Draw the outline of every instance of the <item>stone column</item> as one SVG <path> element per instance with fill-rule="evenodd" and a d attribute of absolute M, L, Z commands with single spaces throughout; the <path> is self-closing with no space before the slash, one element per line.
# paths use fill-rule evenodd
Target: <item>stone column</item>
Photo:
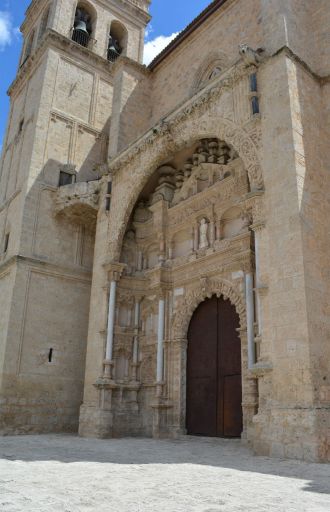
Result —
<path fill-rule="evenodd" d="M 253 280 L 253 273 L 251 272 L 246 274 L 245 279 L 246 304 L 247 322 L 247 334 L 248 356 L 248 368 L 251 369 L 255 365 L 256 361 L 255 345 L 254 334 L 254 303 Z"/>
<path fill-rule="evenodd" d="M 261 231 L 264 227 L 264 224 L 259 223 L 259 224 L 250 226 L 254 230 L 255 238 L 255 273 L 256 277 L 255 281 L 256 301 L 257 310 L 258 330 L 258 336 L 260 337 L 262 334 L 262 316 L 260 296 L 260 288 L 262 288 L 260 277 L 260 261 L 259 257 L 260 253 L 260 241 Z"/>
<path fill-rule="evenodd" d="M 111 265 L 109 274 L 110 276 L 110 289 L 109 296 L 108 315 L 107 332 L 106 347 L 104 365 L 104 372 L 103 377 L 107 379 L 112 380 L 113 376 L 113 351 L 114 337 L 115 317 L 116 295 L 117 287 L 117 283 L 119 280 L 124 266 L 120 265 Z"/>
<path fill-rule="evenodd" d="M 169 243 L 168 250 L 168 259 L 171 260 L 173 259 L 173 252 L 174 246 L 174 242 L 172 239 Z"/>
<path fill-rule="evenodd" d="M 193 226 L 191 229 L 191 238 L 190 242 L 191 248 L 190 246 L 191 254 L 195 253 L 194 252 L 195 248 L 195 229 Z"/>
<path fill-rule="evenodd" d="M 253 418 L 257 412 L 258 404 L 258 396 L 257 381 L 250 373 L 248 369 L 248 359 L 247 336 L 246 326 L 237 329 L 241 340 L 242 368 L 242 400 L 243 422 L 243 426 L 242 439 L 246 439 L 251 440 L 253 437 Z"/>
<path fill-rule="evenodd" d="M 219 241 L 221 240 L 221 220 L 218 220 L 216 223 L 216 240 Z"/>
<path fill-rule="evenodd" d="M 194 227 L 194 251 L 198 251 L 199 247 L 199 225 L 197 221 Z"/>
<path fill-rule="evenodd" d="M 209 239 L 210 237 L 210 247 L 214 248 L 213 247 L 215 242 L 215 223 L 213 218 L 210 222 L 209 228 L 210 230 Z"/>
<path fill-rule="evenodd" d="M 135 306 L 134 325 L 134 330 L 133 353 L 132 375 L 132 379 L 135 383 L 137 380 L 138 357 L 139 355 L 139 337 L 140 315 L 140 310 L 141 300 L 140 298 L 136 298 Z"/>
<path fill-rule="evenodd" d="M 142 271 L 143 267 L 143 255 L 141 250 L 139 248 L 138 254 L 138 258 L 137 267 L 138 271 Z"/>
<path fill-rule="evenodd" d="M 157 396 L 160 396 L 162 389 L 163 382 L 164 360 L 164 345 L 165 323 L 165 296 L 161 295 L 159 299 L 158 314 L 158 325 L 157 348 L 157 373 L 156 377 L 157 389 Z"/>

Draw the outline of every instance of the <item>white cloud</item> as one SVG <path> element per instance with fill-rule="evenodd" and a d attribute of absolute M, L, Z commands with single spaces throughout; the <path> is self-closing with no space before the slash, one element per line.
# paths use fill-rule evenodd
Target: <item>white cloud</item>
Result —
<path fill-rule="evenodd" d="M 145 38 L 146 42 L 147 40 L 150 36 L 150 35 L 154 30 L 152 24 L 150 24 L 146 27 L 145 34 Z"/>
<path fill-rule="evenodd" d="M 179 34 L 174 32 L 172 35 L 168 36 L 161 35 L 150 41 L 145 44 L 144 53 L 144 64 L 148 65 L 174 38 Z"/>
<path fill-rule="evenodd" d="M 11 44 L 14 37 L 17 37 L 19 31 L 18 28 L 14 27 L 13 26 L 11 18 L 10 13 L 6 11 L 0 11 L 0 51 L 4 50 L 6 46 Z"/>

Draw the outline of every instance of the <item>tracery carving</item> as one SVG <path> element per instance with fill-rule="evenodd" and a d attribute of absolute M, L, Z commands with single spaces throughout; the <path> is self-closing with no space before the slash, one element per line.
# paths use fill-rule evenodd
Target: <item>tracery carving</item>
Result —
<path fill-rule="evenodd" d="M 192 290 L 178 300 L 175 313 L 173 318 L 172 329 L 172 339 L 185 339 L 187 336 L 188 327 L 193 313 L 200 303 L 214 295 L 223 296 L 225 300 L 229 299 L 231 303 L 235 306 L 237 312 L 240 318 L 240 324 L 242 329 L 246 324 L 246 312 L 243 294 L 230 282 L 225 280 L 206 279 L 204 277 L 201 282 Z"/>

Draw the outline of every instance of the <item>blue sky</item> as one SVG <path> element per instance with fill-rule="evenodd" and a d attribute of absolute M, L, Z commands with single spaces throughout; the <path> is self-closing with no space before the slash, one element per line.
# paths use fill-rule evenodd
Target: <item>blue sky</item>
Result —
<path fill-rule="evenodd" d="M 18 60 L 20 54 L 22 41 L 18 28 L 24 19 L 24 14 L 31 0 L 0 0 L 0 56 L 1 68 L 4 72 L 0 73 L 0 148 L 1 148 L 5 130 L 9 107 L 9 103 L 6 92 L 16 73 Z M 145 57 L 146 62 L 152 59 L 166 44 L 210 3 L 210 0 L 153 0 L 151 7 L 151 14 L 153 18 L 147 32 L 146 41 L 147 43 Z"/>

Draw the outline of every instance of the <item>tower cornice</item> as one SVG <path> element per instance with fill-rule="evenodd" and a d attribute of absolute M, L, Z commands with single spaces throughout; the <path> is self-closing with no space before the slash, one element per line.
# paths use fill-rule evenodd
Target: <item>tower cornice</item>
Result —
<path fill-rule="evenodd" d="M 113 68 L 114 64 L 106 59 L 94 53 L 93 51 L 78 44 L 72 40 L 57 32 L 48 28 L 40 45 L 36 50 L 20 68 L 16 78 L 9 87 L 7 94 L 12 97 L 16 95 L 17 93 L 29 78 L 34 69 L 38 66 L 43 55 L 48 48 L 53 48 L 68 52 L 69 50 L 71 55 L 82 59 L 90 66 L 100 69 L 111 77 L 113 76 Z"/>

